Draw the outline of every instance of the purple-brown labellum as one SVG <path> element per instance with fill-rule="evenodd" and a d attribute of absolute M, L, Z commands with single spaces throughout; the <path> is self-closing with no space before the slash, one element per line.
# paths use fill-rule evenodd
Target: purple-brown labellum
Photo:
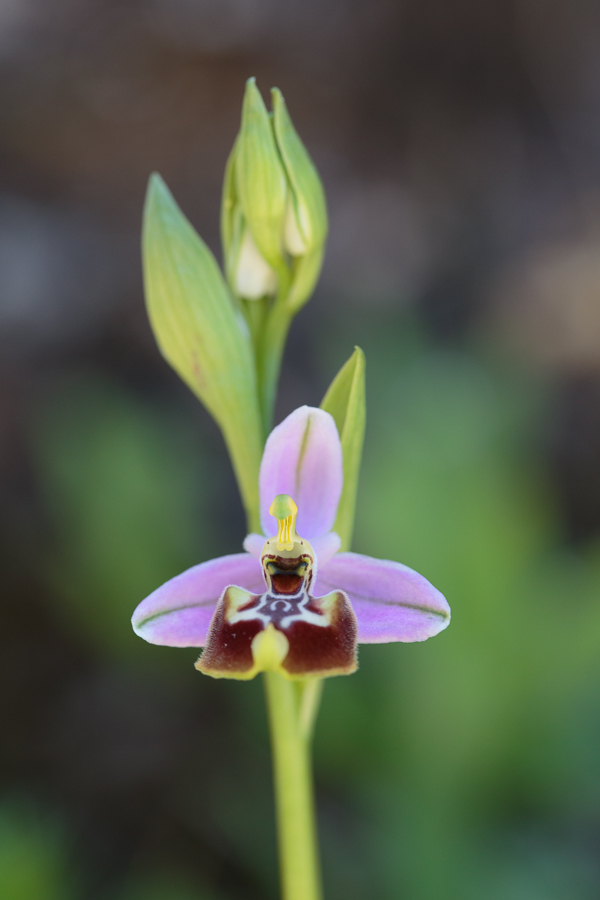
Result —
<path fill-rule="evenodd" d="M 201 671 L 212 676 L 249 679 L 264 668 L 275 669 L 292 678 L 349 674 L 357 669 L 357 641 L 358 631 L 354 612 L 346 594 L 341 591 L 334 591 L 321 598 L 313 598 L 309 592 L 313 569 L 313 559 L 309 552 L 296 557 L 265 553 L 262 561 L 269 589 L 260 596 L 230 585 L 220 599 L 211 624 L 205 649 L 196 666 Z"/>

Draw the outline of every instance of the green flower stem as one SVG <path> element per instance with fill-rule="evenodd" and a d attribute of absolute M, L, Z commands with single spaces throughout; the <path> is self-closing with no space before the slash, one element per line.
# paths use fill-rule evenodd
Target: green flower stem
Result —
<path fill-rule="evenodd" d="M 293 318 L 284 302 L 278 299 L 273 305 L 266 318 L 261 342 L 257 354 L 257 361 L 259 402 L 265 436 L 271 432 L 273 414 L 282 359 L 288 332 Z"/>
<path fill-rule="evenodd" d="M 323 687 L 323 678 L 313 678 L 302 682 L 296 682 L 299 695 L 299 709 L 300 727 L 305 738 L 310 741 L 312 737 L 322 695 Z"/>
<path fill-rule="evenodd" d="M 320 679 L 305 683 L 291 682 L 275 672 L 265 672 L 265 682 L 274 766 L 274 775 L 282 896 L 282 900 L 322 900 L 310 755 L 310 736 L 320 693 Z"/>
<path fill-rule="evenodd" d="M 268 311 L 268 298 L 263 298 L 258 300 L 241 300 L 241 302 L 249 328 L 254 348 L 255 354 L 256 355 L 260 346 L 260 339 L 264 325 L 264 321 Z"/>

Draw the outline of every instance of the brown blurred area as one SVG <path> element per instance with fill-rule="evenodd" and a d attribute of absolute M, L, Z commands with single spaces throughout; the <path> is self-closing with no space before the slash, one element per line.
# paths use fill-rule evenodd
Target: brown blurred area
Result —
<path fill-rule="evenodd" d="M 410 319 L 436 348 L 483 346 L 549 384 L 551 413 L 540 441 L 552 477 L 567 543 L 575 547 L 600 530 L 600 6 L 590 0 L 418 0 L 104 0 L 0 0 L 0 526 L 3 598 L 0 643 L 0 776 L 9 803 L 40 803 L 66 833 L 74 898 L 170 897 L 128 884 L 142 871 L 184 872 L 179 896 L 253 898 L 276 895 L 267 748 L 259 685 L 242 695 L 179 675 L 194 659 L 164 651 L 96 638 L 71 612 L 68 528 L 79 529 L 73 498 L 59 492 L 56 483 L 89 487 L 102 469 L 103 414 L 140 421 L 140 446 L 149 447 L 148 470 L 162 480 L 162 432 L 177 448 L 163 457 L 182 459 L 199 483 L 173 484 L 173 507 L 184 508 L 197 531 L 181 539 L 170 530 L 147 540 L 174 544 L 167 559 L 135 583 L 151 591 L 156 579 L 220 552 L 235 552 L 244 529 L 218 430 L 161 360 L 145 317 L 139 255 L 141 214 L 148 175 L 159 170 L 186 214 L 220 259 L 218 220 L 223 166 L 237 132 L 244 81 L 254 74 L 265 98 L 272 84 L 282 89 L 294 122 L 321 172 L 329 204 L 331 236 L 320 286 L 292 329 L 277 416 L 303 402 L 318 404 L 329 377 L 346 357 L 326 364 L 327 340 L 313 335 L 368 334 L 373 325 L 393 335 Z M 325 802 L 353 852 L 353 817 L 332 788 Z M 81 448 L 98 453 L 98 468 L 77 472 Z M 154 507 L 140 486 L 140 502 L 149 523 L 161 517 L 159 499 Z M 238 830 L 255 828 L 263 837 L 238 843 Z M 135 460 L 122 485 L 126 494 L 139 471 Z M 90 581 L 101 594 L 105 558 Z M 87 423 L 68 441 L 64 436 L 75 421 Z M 378 886 L 371 897 L 398 896 Z M 187 882 L 213 886 L 187 893 Z M 233 523 L 221 511 L 234 505 Z"/>
<path fill-rule="evenodd" d="M 429 330 L 448 340 L 476 325 L 507 338 L 525 358 L 550 367 L 578 384 L 593 378 L 600 361 L 597 247 L 600 233 L 599 155 L 597 66 L 598 12 L 593 3 L 358 2 L 284 3 L 266 0 L 103 2 L 4 0 L 0 10 L 2 208 L 0 258 L 1 321 L 5 384 L 20 384 L 34 372 L 74 357 L 116 353 L 125 362 L 138 354 L 152 367 L 156 356 L 142 308 L 138 251 L 140 215 L 148 173 L 158 169 L 197 228 L 218 254 L 218 211 L 223 164 L 236 133 L 243 82 L 252 73 L 265 93 L 272 84 L 280 86 L 325 181 L 331 214 L 331 236 L 320 291 L 328 300 L 377 310 L 402 304 L 416 306 Z"/>

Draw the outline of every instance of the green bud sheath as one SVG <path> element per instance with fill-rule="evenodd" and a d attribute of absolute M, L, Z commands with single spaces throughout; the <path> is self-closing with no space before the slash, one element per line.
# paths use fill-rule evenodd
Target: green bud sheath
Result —
<path fill-rule="evenodd" d="M 327 236 L 328 222 L 325 196 L 319 175 L 305 147 L 292 124 L 283 96 L 278 88 L 272 88 L 273 121 L 277 145 L 283 161 L 291 189 L 293 210 L 295 214 L 297 226 L 305 245 L 305 252 L 309 252 L 317 248 L 322 249 Z"/>
<path fill-rule="evenodd" d="M 286 208 L 287 187 L 285 173 L 276 143 L 272 123 L 254 79 L 247 81 L 242 112 L 242 122 L 235 152 L 235 184 L 245 220 L 249 228 L 257 248 L 265 259 L 279 274 L 285 271 L 283 252 L 283 230 Z"/>
<path fill-rule="evenodd" d="M 334 530 L 340 535 L 342 541 L 341 550 L 350 549 L 353 528 L 356 498 L 366 419 L 365 371 L 366 365 L 364 353 L 358 346 L 354 352 L 338 373 L 329 388 L 321 404 L 321 408 L 332 415 L 335 421 L 341 438 L 343 457 L 344 479 L 342 494 L 338 509 Z"/>
<path fill-rule="evenodd" d="M 203 403 L 220 426 L 230 454 L 246 510 L 251 515 L 258 507 L 258 474 L 262 452 L 262 441 L 255 368 L 251 340 L 245 320 L 236 308 L 214 257 L 183 214 L 160 176 L 154 174 L 150 179 L 144 212 L 143 239 L 143 257 L 145 292 L 150 321 L 159 347 L 164 357 Z"/>
<path fill-rule="evenodd" d="M 223 184 L 220 223 L 224 266 L 229 285 L 233 287 L 235 276 L 235 262 L 238 255 L 244 225 L 243 215 L 237 194 L 235 180 L 235 160 L 238 143 L 237 137 L 226 164 Z"/>

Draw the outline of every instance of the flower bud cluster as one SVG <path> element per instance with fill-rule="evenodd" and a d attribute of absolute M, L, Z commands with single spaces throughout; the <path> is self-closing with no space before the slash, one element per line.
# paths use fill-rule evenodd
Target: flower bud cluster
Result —
<path fill-rule="evenodd" d="M 240 299 L 255 300 L 276 295 L 283 299 L 287 295 L 291 296 L 295 312 L 308 298 L 318 277 L 327 231 L 327 217 L 324 193 L 318 174 L 290 119 L 282 94 L 277 88 L 272 90 L 273 113 L 268 112 L 253 77 L 247 83 L 243 106 L 241 127 L 228 162 L 224 182 L 221 222 L 225 267 L 231 289 Z M 300 264 L 308 259 L 311 265 Z"/>

